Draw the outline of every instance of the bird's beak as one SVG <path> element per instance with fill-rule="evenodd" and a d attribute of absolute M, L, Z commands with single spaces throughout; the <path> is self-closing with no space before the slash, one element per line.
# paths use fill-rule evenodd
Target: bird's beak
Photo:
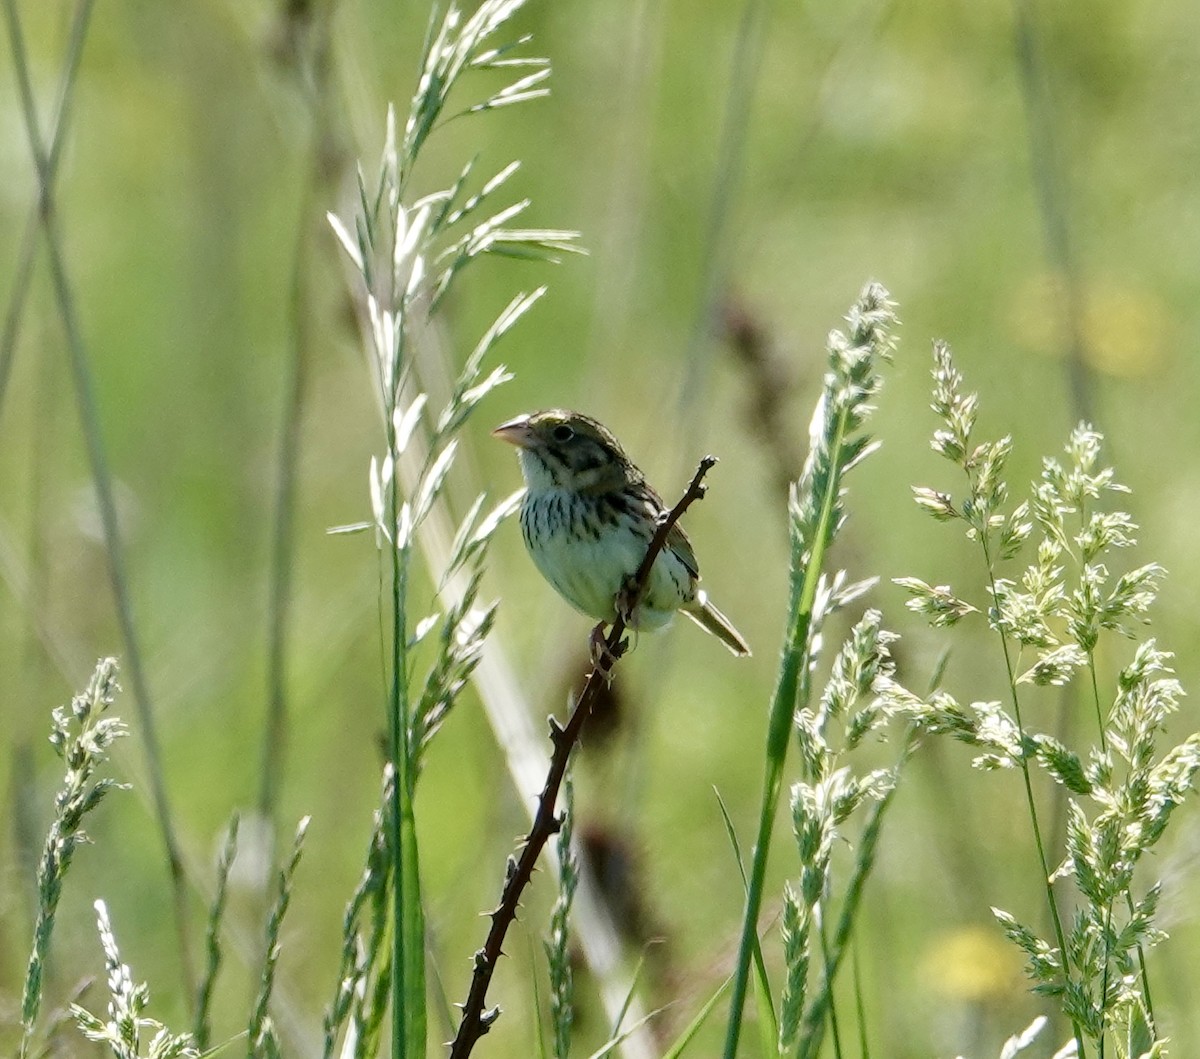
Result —
<path fill-rule="evenodd" d="M 522 415 L 500 425 L 491 432 L 493 436 L 521 448 L 528 448 L 532 446 L 534 439 L 534 434 L 529 425 L 529 415 Z"/>

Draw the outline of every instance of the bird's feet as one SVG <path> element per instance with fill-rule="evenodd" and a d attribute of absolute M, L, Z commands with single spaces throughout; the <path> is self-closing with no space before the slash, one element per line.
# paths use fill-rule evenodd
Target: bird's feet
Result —
<path fill-rule="evenodd" d="M 628 643 L 627 639 L 620 640 L 614 647 L 610 648 L 605 631 L 606 627 L 604 622 L 600 622 L 593 628 L 590 638 L 590 650 L 593 667 L 602 669 L 605 675 L 610 681 L 613 668 L 617 660 L 625 653 Z"/>

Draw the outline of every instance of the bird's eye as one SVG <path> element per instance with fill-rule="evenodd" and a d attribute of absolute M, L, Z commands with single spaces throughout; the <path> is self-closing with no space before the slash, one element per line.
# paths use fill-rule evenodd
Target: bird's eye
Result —
<path fill-rule="evenodd" d="M 561 443 L 569 442 L 575 435 L 574 429 L 564 423 L 554 428 L 552 436 L 555 441 Z"/>

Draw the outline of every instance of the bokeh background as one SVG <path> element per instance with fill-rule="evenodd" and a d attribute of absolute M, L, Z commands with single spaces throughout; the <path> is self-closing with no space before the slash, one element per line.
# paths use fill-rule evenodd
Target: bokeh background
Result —
<path fill-rule="evenodd" d="M 910 503 L 909 485 L 959 486 L 927 446 L 929 341 L 947 338 L 982 405 L 981 432 L 1014 434 L 1013 487 L 1030 480 L 1083 416 L 1103 430 L 1142 536 L 1131 564 L 1158 560 L 1171 571 L 1152 620 L 1186 687 L 1199 686 L 1200 506 L 1200 8 L 1189 0 L 771 3 L 533 1 L 516 23 L 554 63 L 553 95 L 534 104 L 454 121 L 432 140 L 417 183 L 435 189 L 477 152 L 487 172 L 520 158 L 512 195 L 532 198 L 531 223 L 579 230 L 589 255 L 554 264 L 493 260 L 476 267 L 447 306 L 436 337 L 453 366 L 515 291 L 546 283 L 551 291 L 498 351 L 516 375 L 472 419 L 450 498 L 461 506 L 480 484 L 499 498 L 519 484 L 513 455 L 487 438 L 490 426 L 532 407 L 574 406 L 606 421 L 665 495 L 679 492 L 703 451 L 722 457 L 689 524 L 711 593 L 756 647 L 752 660 L 735 660 L 688 625 L 641 641 L 621 677 L 612 727 L 589 738 L 578 767 L 578 818 L 622 886 L 631 967 L 649 936 L 645 996 L 679 1026 L 729 972 L 742 894 L 713 791 L 718 789 L 748 847 L 757 810 L 766 712 L 786 600 L 786 523 L 780 483 L 798 474 L 828 333 L 871 277 L 891 289 L 904 324 L 873 427 L 884 446 L 851 480 L 850 521 L 833 561 L 882 583 L 868 599 L 904 637 L 897 652 L 905 678 L 922 687 L 943 644 L 908 613 L 889 578 L 910 573 L 981 599 L 975 555 L 953 527 L 936 526 Z M 246 828 L 231 901 L 227 972 L 218 991 L 218 1038 L 245 1025 L 271 858 L 302 814 L 314 817 L 284 944 L 278 1020 L 295 1055 L 311 1055 L 335 974 L 343 904 L 359 874 L 377 794 L 383 715 L 378 560 L 370 536 L 327 536 L 326 528 L 369 517 L 366 465 L 383 438 L 343 261 L 323 214 L 350 216 L 355 162 L 374 175 L 389 100 L 404 114 L 430 12 L 424 3 L 98 0 L 88 25 L 55 197 L 57 222 L 118 507 L 129 595 L 187 876 L 194 951 L 223 827 L 237 809 Z M 30 935 L 31 867 L 60 774 L 46 741 L 49 710 L 82 685 L 98 655 L 124 654 L 63 323 L 40 242 L 0 414 L 0 791 L 0 1011 L 15 1011 Z M 945 744 L 917 755 L 892 813 L 857 948 L 876 1055 L 988 1055 L 1039 1011 L 987 907 L 1041 916 L 1034 858 L 1014 777 L 974 775 L 964 749 Z M 475 693 L 468 692 L 431 750 L 418 796 L 436 992 L 460 1000 L 511 843 L 527 819 Z M 117 772 L 134 787 L 105 804 L 67 882 L 48 1000 L 102 969 L 90 901 L 106 897 L 125 957 L 152 986 L 157 1014 L 182 1027 L 188 1010 L 165 865 L 132 694 L 117 707 L 135 731 L 117 753 Z M 582 664 L 587 627 L 536 575 L 511 524 L 498 537 L 485 592 L 503 600 L 492 646 L 512 662 L 534 720 L 558 709 Z M 1179 1056 L 1200 1050 L 1195 870 L 1200 832 L 1190 806 L 1147 868 L 1166 879 L 1163 922 L 1174 938 L 1150 963 L 1162 1019 Z M 0 67 L 0 285 L 8 311 L 37 188 L 7 42 Z M 483 1047 L 492 1055 L 533 1055 L 531 976 L 553 887 L 541 874 L 491 996 L 509 1012 Z M 60 0 L 17 3 L 46 130 L 77 7 Z M 1003 667 L 996 643 L 979 630 L 956 635 L 946 685 L 963 698 L 1001 698 Z M 281 451 L 295 456 L 285 625 L 272 603 Z M 604 1037 L 603 1016 L 581 971 L 580 1051 Z M 773 893 L 796 864 L 782 825 L 771 871 Z M 281 687 L 287 720 L 272 731 L 267 708 Z M 272 628 L 283 628 L 281 667 L 271 667 Z M 264 775 L 279 768 L 264 817 Z M 1042 724 L 1065 723 L 1051 697 Z"/>

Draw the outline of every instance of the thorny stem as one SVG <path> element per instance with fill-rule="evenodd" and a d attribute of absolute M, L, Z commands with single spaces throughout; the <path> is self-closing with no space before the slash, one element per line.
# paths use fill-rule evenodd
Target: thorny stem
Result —
<path fill-rule="evenodd" d="M 471 986 L 456 1037 L 451 1045 L 450 1059 L 467 1059 L 476 1043 L 491 1027 L 501 1012 L 497 1006 L 485 1011 L 487 991 L 499 960 L 507 931 L 515 920 L 522 892 L 530 881 L 536 862 L 548 840 L 560 829 L 563 819 L 555 814 L 555 805 L 572 749 L 577 742 L 602 684 L 608 681 L 615 663 L 627 650 L 625 608 L 620 608 L 565 726 L 550 718 L 552 757 L 534 820 L 517 856 L 508 859 L 500 902 L 490 914 L 491 924 L 483 949 L 476 951 Z M 716 457 L 704 456 L 681 500 L 668 512 L 661 516 L 644 558 L 633 579 L 628 613 L 633 613 L 645 589 L 652 565 L 665 546 L 669 533 L 691 504 L 705 495 L 704 477 L 716 462 Z"/>

